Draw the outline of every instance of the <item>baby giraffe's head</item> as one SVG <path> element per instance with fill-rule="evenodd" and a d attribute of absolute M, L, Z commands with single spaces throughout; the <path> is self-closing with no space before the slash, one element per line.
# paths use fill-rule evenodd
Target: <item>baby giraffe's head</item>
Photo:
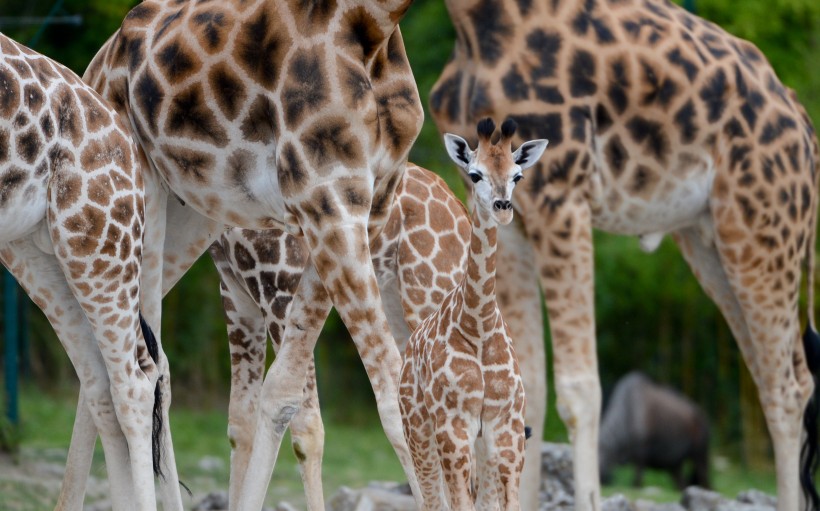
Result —
<path fill-rule="evenodd" d="M 475 150 L 471 150 L 467 142 L 459 136 L 448 133 L 444 135 L 445 146 L 450 157 L 466 174 L 473 183 L 473 194 L 475 206 L 489 213 L 495 221 L 502 225 L 509 223 L 513 216 L 511 197 L 516 184 L 523 176 L 522 171 L 534 165 L 542 155 L 548 144 L 548 140 L 542 139 L 525 142 L 513 153 L 511 149 L 511 141 L 516 129 L 516 122 L 509 118 L 502 124 L 500 139 L 493 144 L 492 140 L 496 125 L 491 118 L 486 118 L 479 122 L 477 128 L 479 144 Z"/>

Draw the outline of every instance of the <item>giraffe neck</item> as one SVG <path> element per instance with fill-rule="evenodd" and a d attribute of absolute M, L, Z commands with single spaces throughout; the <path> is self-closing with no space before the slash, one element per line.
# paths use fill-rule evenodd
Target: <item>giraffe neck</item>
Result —
<path fill-rule="evenodd" d="M 478 331 L 474 333 L 480 337 L 484 329 L 483 324 L 485 320 L 493 319 L 496 313 L 495 298 L 496 272 L 497 224 L 490 214 L 474 201 L 475 205 L 472 212 L 472 227 L 467 268 L 462 287 L 463 299 L 463 313 L 475 319 Z"/>
<path fill-rule="evenodd" d="M 502 43 L 517 35 L 522 25 L 527 24 L 527 20 L 539 20 L 548 15 L 552 16 L 561 0 L 541 1 L 499 0 L 489 3 L 485 0 L 446 0 L 446 8 L 456 30 L 457 37 L 456 46 L 462 50 L 468 58 L 478 58 L 488 63 L 500 60 L 503 53 L 501 49 Z"/>

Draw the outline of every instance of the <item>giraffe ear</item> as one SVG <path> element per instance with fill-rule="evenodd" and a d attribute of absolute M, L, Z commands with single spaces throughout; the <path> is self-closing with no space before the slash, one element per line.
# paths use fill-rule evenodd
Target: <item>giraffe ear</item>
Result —
<path fill-rule="evenodd" d="M 522 170 L 530 167 L 536 163 L 540 159 L 548 145 L 548 140 L 544 139 L 538 139 L 523 143 L 513 154 L 513 161 L 520 166 Z"/>
<path fill-rule="evenodd" d="M 469 147 L 468 143 L 462 138 L 454 134 L 446 133 L 444 136 L 444 144 L 450 158 L 460 167 L 466 169 L 469 165 L 472 155 L 472 151 Z"/>

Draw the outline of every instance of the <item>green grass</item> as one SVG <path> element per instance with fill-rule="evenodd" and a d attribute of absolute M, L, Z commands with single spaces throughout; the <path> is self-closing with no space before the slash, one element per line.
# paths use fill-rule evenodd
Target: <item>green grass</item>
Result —
<path fill-rule="evenodd" d="M 57 393 L 45 393 L 27 385 L 20 394 L 21 446 L 16 467 L 9 459 L 0 459 L 0 509 L 15 511 L 39 511 L 53 508 L 59 489 L 59 474 L 52 471 L 45 475 L 35 472 L 22 483 L 18 476 L 37 464 L 49 463 L 57 467 L 64 466 L 75 410 L 76 391 L 69 387 Z M 179 473 L 182 479 L 194 492 L 194 498 L 184 497 L 186 508 L 190 508 L 210 491 L 227 490 L 230 450 L 226 435 L 227 418 L 224 406 L 201 410 L 172 406 L 172 430 Z M 327 500 L 341 486 L 360 487 L 372 480 L 404 480 L 403 472 L 376 420 L 374 411 L 370 420 L 360 420 L 356 426 L 326 423 L 326 450 L 323 463 L 324 494 Z M 754 488 L 774 494 L 775 480 L 771 468 L 751 471 L 720 457 L 713 463 L 711 475 L 714 489 L 733 499 L 739 491 Z M 632 468 L 622 467 L 615 471 L 614 484 L 603 488 L 604 497 L 621 492 L 631 499 L 645 499 L 661 502 L 679 501 L 680 493 L 674 488 L 671 478 L 665 473 L 646 471 L 642 488 L 631 488 Z M 302 486 L 295 457 L 286 436 L 265 504 L 272 507 L 280 501 L 286 500 L 304 509 Z M 547 437 L 553 441 L 563 441 L 565 433 L 553 411 L 547 423 Z M 92 475 L 105 481 L 104 460 L 98 443 Z M 105 498 L 104 490 L 89 498 Z"/>
<path fill-rule="evenodd" d="M 66 453 L 70 440 L 75 411 L 76 390 L 70 388 L 54 393 L 45 393 L 31 386 L 24 386 L 20 393 L 21 443 L 15 466 L 10 458 L 0 458 L 0 509 L 12 511 L 36 511 L 53 509 L 59 489 L 60 474 L 43 475 L 31 467 L 47 462 L 59 467 L 64 466 Z M 180 478 L 193 490 L 194 498 L 184 497 L 186 508 L 190 508 L 210 491 L 227 490 L 229 473 L 230 448 L 227 438 L 227 406 L 198 410 L 171 405 L 171 426 Z M 339 486 L 361 487 L 371 480 L 404 481 L 402 469 L 377 421 L 361 421 L 355 426 L 326 423 L 326 450 L 323 463 L 323 479 L 325 498 L 329 499 Z M 271 507 L 284 499 L 300 508 L 304 508 L 304 496 L 296 458 L 290 447 L 290 438 L 285 436 L 265 504 Z M 105 480 L 104 458 L 98 441 L 91 475 Z M 19 480 L 26 475 L 25 485 Z"/>
<path fill-rule="evenodd" d="M 607 496 L 622 494 L 632 500 L 645 499 L 657 502 L 680 502 L 681 493 L 675 488 L 673 480 L 667 473 L 648 469 L 644 473 L 643 484 L 640 488 L 636 488 L 631 485 L 634 472 L 632 467 L 619 467 L 614 471 L 612 484 L 602 487 L 602 495 Z M 739 492 L 751 489 L 756 489 L 774 495 L 776 491 L 776 484 L 774 472 L 771 467 L 752 470 L 728 462 L 723 457 L 717 462 L 713 461 L 711 469 L 711 482 L 714 490 L 730 498 L 735 498 Z"/>

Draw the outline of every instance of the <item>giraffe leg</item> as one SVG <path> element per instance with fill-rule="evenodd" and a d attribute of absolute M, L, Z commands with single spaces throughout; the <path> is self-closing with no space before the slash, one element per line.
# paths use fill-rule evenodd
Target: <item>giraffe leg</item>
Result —
<path fill-rule="evenodd" d="M 378 284 L 371 259 L 368 241 L 367 219 L 349 211 L 345 219 L 334 222 L 328 220 L 312 225 L 304 217 L 301 224 L 314 266 L 336 309 L 351 335 L 372 385 L 382 426 L 401 463 L 413 494 L 418 500 L 420 496 L 411 458 L 403 435 L 398 400 L 398 385 L 402 362 L 382 305 Z"/>
<path fill-rule="evenodd" d="M 262 507 L 267 487 L 270 480 L 284 433 L 294 416 L 299 410 L 304 399 L 304 390 L 315 344 L 332 304 L 313 266 L 309 265 L 303 274 L 295 293 L 287 319 L 284 339 L 278 353 L 263 382 L 256 413 L 256 430 L 248 466 L 253 466 L 254 470 L 246 473 L 237 507 L 240 511 L 256 511 Z"/>
<path fill-rule="evenodd" d="M 554 370 L 558 412 L 567 428 L 573 445 L 575 505 L 577 511 L 600 511 L 600 493 L 597 449 L 601 406 L 601 396 L 595 340 L 593 270 L 591 219 L 588 207 L 580 201 L 566 198 L 565 206 L 549 217 L 550 227 L 544 228 L 544 215 L 540 213 L 524 219 L 529 231 L 539 233 L 539 237 L 534 241 L 552 337 Z"/>
<path fill-rule="evenodd" d="M 474 468 L 476 472 L 476 511 L 499 511 L 500 494 L 504 491 L 498 476 L 498 453 L 494 446 L 496 440 L 494 431 L 487 424 L 483 424 L 481 434 L 475 444 L 475 454 L 476 462 Z"/>
<path fill-rule="evenodd" d="M 89 478 L 97 436 L 97 430 L 91 413 L 85 400 L 81 389 L 78 398 L 78 402 L 66 466 L 59 496 L 55 511 L 63 511 L 82 510 L 86 487 L 86 483 Z"/>
<path fill-rule="evenodd" d="M 212 245 L 210 252 L 220 274 L 222 299 L 229 333 L 232 368 L 231 393 L 229 413 L 229 436 L 232 447 L 230 492 L 231 506 L 233 510 L 242 487 L 253 443 L 255 424 L 253 420 L 261 388 L 264 366 L 266 339 L 265 320 L 275 353 L 279 353 L 287 315 L 295 289 L 290 285 L 297 286 L 307 258 L 301 244 L 284 232 L 268 231 L 264 240 L 254 237 L 254 244 L 262 242 L 268 245 L 277 245 L 280 256 L 276 261 L 258 257 L 253 268 L 241 268 L 230 256 L 245 240 L 242 230 L 229 230 Z M 293 449 L 298 459 L 309 509 L 324 510 L 321 477 L 321 463 L 323 451 L 324 436 L 315 381 L 315 367 L 311 360 L 302 406 L 290 424 Z M 261 282 L 263 273 L 274 273 L 279 285 L 273 289 L 268 289 L 255 300 L 250 294 L 244 280 L 254 278 Z"/>
<path fill-rule="evenodd" d="M 142 328 L 140 313 L 140 282 L 143 241 L 143 195 L 134 193 L 135 188 L 123 187 L 122 193 L 115 193 L 106 204 L 88 204 L 80 211 L 64 207 L 60 197 L 60 182 L 83 175 L 78 169 L 68 166 L 55 171 L 48 189 L 48 222 L 53 250 L 71 291 L 87 317 L 110 379 L 109 388 L 117 419 L 128 444 L 128 462 L 131 466 L 134 495 L 133 505 L 140 510 L 156 508 L 154 470 L 162 470 L 155 463 L 153 442 L 155 402 L 160 360 L 148 342 L 150 338 L 148 330 Z M 89 226 L 76 235 L 69 226 Z M 115 189 L 111 182 L 123 178 L 106 175 L 105 180 Z M 84 385 L 83 390 L 90 404 L 89 388 Z"/>
<path fill-rule="evenodd" d="M 221 238 L 210 247 L 210 253 L 220 276 L 220 290 L 227 327 L 231 360 L 231 379 L 227 433 L 231 448 L 229 487 L 229 509 L 236 509 L 250 458 L 256 424 L 255 417 L 265 366 L 267 336 L 264 318 L 258 306 L 245 290 L 240 277 L 232 269 L 229 256 L 229 247 Z"/>
<path fill-rule="evenodd" d="M 160 390 L 162 397 L 161 411 L 163 428 L 160 436 L 162 444 L 161 450 L 163 458 L 163 477 L 159 477 L 159 495 L 164 511 L 183 510 L 180 480 L 177 469 L 170 425 L 170 408 L 172 400 L 170 366 L 162 348 L 161 327 L 162 299 L 223 230 L 222 225 L 197 213 L 169 196 L 153 170 L 146 178 L 145 236 L 143 258 L 143 274 L 141 278 L 141 309 L 146 320 L 154 329 L 159 353 L 158 369 Z"/>
<path fill-rule="evenodd" d="M 414 367 L 410 355 L 403 368 L 399 393 L 399 401 L 402 418 L 403 430 L 414 465 L 414 470 L 417 477 L 422 499 L 416 499 L 417 507 L 423 511 L 436 511 L 446 509 L 442 470 L 436 448 L 433 423 L 424 405 L 424 397 L 419 385 L 415 380 Z"/>
<path fill-rule="evenodd" d="M 304 400 L 300 409 L 293 418 L 290 426 L 292 447 L 300 465 L 300 471 L 306 496 L 308 511 L 321 511 L 325 509 L 323 497 L 321 474 L 324 440 L 324 429 L 320 411 L 314 360 L 311 356 L 306 385 L 304 391 Z"/>
<path fill-rule="evenodd" d="M 442 468 L 444 483 L 449 495 L 450 511 L 476 511 L 473 496 L 471 491 L 472 475 L 472 450 L 479 428 L 479 422 L 478 417 L 460 416 L 447 416 L 434 420 L 434 432 L 437 449 Z"/>
<path fill-rule="evenodd" d="M 536 259 L 532 246 L 526 238 L 520 219 L 516 216 L 512 224 L 498 229 L 498 244 L 496 294 L 503 317 L 508 326 L 517 356 L 526 396 L 525 424 L 530 428 L 532 435 L 526 443 L 525 462 L 521 478 L 520 490 L 521 508 L 528 510 L 538 508 L 541 479 L 541 445 L 543 437 L 547 401 L 546 358 L 540 289 L 535 264 Z"/>
<path fill-rule="evenodd" d="M 112 503 L 115 510 L 131 510 L 135 500 L 131 469 L 127 462 L 129 458 L 129 447 L 117 418 L 110 391 L 109 379 L 105 364 L 86 315 L 67 284 L 65 276 L 55 257 L 39 250 L 31 240 L 27 239 L 8 244 L 0 248 L 0 259 L 47 317 L 71 361 L 80 380 L 83 398 L 96 428 L 100 433 L 105 456 Z M 77 494 L 84 491 L 86 481 L 79 478 L 86 476 L 82 467 L 88 461 L 82 458 L 86 452 L 81 445 L 69 451 L 68 465 L 78 467 L 76 471 L 67 475 L 61 497 L 65 496 L 66 505 L 74 506 L 77 501 Z M 87 436 L 82 435 L 83 443 L 90 443 Z M 85 421 L 85 416 L 77 414 L 81 420 Z"/>
<path fill-rule="evenodd" d="M 682 252 L 709 296 L 718 304 L 732 330 L 745 361 L 756 384 L 774 448 L 778 487 L 778 511 L 798 509 L 800 504 L 799 469 L 801 429 L 803 410 L 813 388 L 813 382 L 806 366 L 799 330 L 797 312 L 797 289 L 799 279 L 787 287 L 794 287 L 791 297 L 780 296 L 774 289 L 787 286 L 777 286 L 758 268 L 743 265 L 721 240 L 721 232 L 718 228 L 717 246 L 705 246 L 696 232 L 687 229 L 675 235 Z M 799 258 L 788 262 L 784 271 L 800 275 Z"/>

